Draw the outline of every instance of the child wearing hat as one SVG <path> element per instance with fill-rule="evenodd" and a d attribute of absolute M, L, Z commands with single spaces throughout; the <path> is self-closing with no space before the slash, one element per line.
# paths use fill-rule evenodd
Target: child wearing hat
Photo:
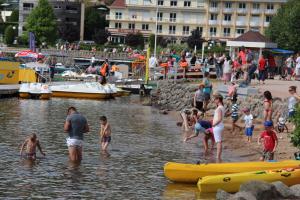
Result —
<path fill-rule="evenodd" d="M 253 131 L 254 127 L 253 122 L 253 116 L 250 112 L 250 109 L 248 108 L 244 108 L 243 111 L 245 115 L 244 117 L 245 125 L 245 135 L 247 136 L 247 140 L 250 144 L 252 140 Z"/>
<path fill-rule="evenodd" d="M 258 139 L 258 143 L 260 146 L 260 142 L 263 141 L 263 153 L 261 158 L 260 159 L 261 161 L 268 160 L 273 160 L 274 158 L 274 153 L 276 150 L 278 144 L 278 140 L 276 134 L 273 130 L 273 122 L 271 121 L 265 121 L 264 124 L 265 127 L 265 131 L 263 131 Z"/>

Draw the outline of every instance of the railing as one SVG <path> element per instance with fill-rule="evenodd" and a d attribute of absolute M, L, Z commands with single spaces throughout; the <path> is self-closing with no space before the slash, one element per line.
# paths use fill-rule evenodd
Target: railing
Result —
<path fill-rule="evenodd" d="M 219 8 L 217 7 L 210 7 L 209 10 L 211 12 L 216 13 L 214 12 L 219 12 Z"/>
<path fill-rule="evenodd" d="M 233 9 L 231 8 L 224 8 L 223 11 L 225 13 L 232 13 L 233 11 Z"/>
<path fill-rule="evenodd" d="M 237 12 L 241 14 L 245 14 L 247 11 L 247 9 L 242 8 L 238 8 L 240 9 L 237 9 Z"/>
<path fill-rule="evenodd" d="M 253 14 L 259 14 L 263 11 L 260 9 L 252 9 L 251 12 Z"/>
<path fill-rule="evenodd" d="M 217 25 L 218 24 L 218 20 L 209 20 L 209 25 Z"/>

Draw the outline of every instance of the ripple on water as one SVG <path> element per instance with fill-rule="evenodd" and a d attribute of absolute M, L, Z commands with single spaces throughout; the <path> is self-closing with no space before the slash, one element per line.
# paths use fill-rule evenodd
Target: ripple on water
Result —
<path fill-rule="evenodd" d="M 133 97 L 108 101 L 98 101 L 63 99 L 53 99 L 49 101 L 27 100 L 12 99 L 0 100 L 0 125 L 1 129 L 0 140 L 1 161 L 0 170 L 0 198 L 17 199 L 26 199 L 30 198 L 43 199 L 154 199 L 163 198 L 167 199 L 170 192 L 167 186 L 167 182 L 163 175 L 163 166 L 165 162 L 175 160 L 183 162 L 189 162 L 198 160 L 200 151 L 199 144 L 184 144 L 179 131 L 174 122 L 166 116 L 160 115 L 155 109 L 134 104 L 139 98 Z M 66 110 L 71 105 L 77 107 L 79 111 L 86 116 L 91 127 L 91 132 L 85 136 L 84 159 L 80 166 L 71 166 L 68 161 L 65 140 L 66 135 L 63 131 L 63 125 L 66 115 Z M 28 134 L 36 132 L 46 153 L 46 158 L 40 157 L 36 162 L 22 161 L 18 155 L 19 146 Z M 99 148 L 99 124 L 98 120 L 100 115 L 106 115 L 111 123 L 113 135 L 110 150 L 110 157 L 101 156 Z M 186 193 L 182 191 L 181 195 L 190 198 L 190 191 Z"/>

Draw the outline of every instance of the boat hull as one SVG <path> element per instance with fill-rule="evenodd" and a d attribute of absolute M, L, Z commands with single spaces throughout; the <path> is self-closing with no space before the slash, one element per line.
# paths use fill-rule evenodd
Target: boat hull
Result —
<path fill-rule="evenodd" d="M 294 185 L 300 183 L 300 169 L 294 169 L 293 171 L 283 169 L 279 170 L 270 170 L 250 172 L 231 174 L 212 176 L 207 176 L 199 179 L 197 186 L 201 193 L 215 193 L 219 188 L 227 192 L 237 192 L 239 189 L 241 184 L 252 180 L 263 181 L 271 183 L 276 181 L 280 181 L 289 186 Z"/>
<path fill-rule="evenodd" d="M 52 97 L 52 93 L 42 93 L 44 94 L 40 94 L 39 99 L 44 100 L 48 100 Z"/>
<path fill-rule="evenodd" d="M 108 99 L 113 98 L 113 94 L 109 93 L 89 93 L 71 92 L 53 91 L 52 92 L 52 97 L 70 98 L 90 99 Z"/>
<path fill-rule="evenodd" d="M 295 167 L 300 165 L 300 161 L 292 160 L 285 160 L 287 161 L 273 162 L 246 162 L 226 163 L 222 163 L 218 164 L 214 163 L 208 164 L 186 164 L 170 162 L 165 164 L 164 169 L 164 173 L 166 177 L 172 181 L 176 182 L 197 183 L 198 179 L 204 177 L 204 176 L 219 175 L 245 172 L 261 170 L 276 169 L 284 168 L 289 167 Z"/>
<path fill-rule="evenodd" d="M 27 92 L 19 92 L 19 96 L 20 98 L 29 99 L 30 98 L 30 94 Z"/>

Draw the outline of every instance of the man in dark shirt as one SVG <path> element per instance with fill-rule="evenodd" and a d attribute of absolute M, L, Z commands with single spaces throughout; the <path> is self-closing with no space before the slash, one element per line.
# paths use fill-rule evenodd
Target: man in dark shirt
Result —
<path fill-rule="evenodd" d="M 85 117 L 79 113 L 77 111 L 75 107 L 69 107 L 68 110 L 68 115 L 66 119 L 66 121 L 64 125 L 64 131 L 68 133 L 67 143 L 69 152 L 69 156 L 70 160 L 75 162 L 79 162 L 82 160 L 82 156 L 83 136 L 84 133 L 89 132 L 89 127 L 87 121 Z"/>

